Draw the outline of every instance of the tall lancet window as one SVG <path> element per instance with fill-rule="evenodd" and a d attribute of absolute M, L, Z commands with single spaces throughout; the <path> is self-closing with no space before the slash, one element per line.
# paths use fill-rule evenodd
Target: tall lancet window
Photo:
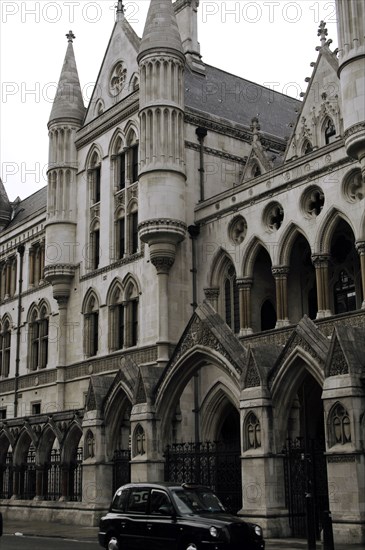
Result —
<path fill-rule="evenodd" d="M 231 329 L 236 333 L 238 333 L 240 329 L 239 310 L 239 298 L 238 289 L 236 281 L 236 274 L 234 266 L 230 264 L 226 271 L 224 278 L 224 296 L 225 314 L 225 318 L 226 322 Z"/>

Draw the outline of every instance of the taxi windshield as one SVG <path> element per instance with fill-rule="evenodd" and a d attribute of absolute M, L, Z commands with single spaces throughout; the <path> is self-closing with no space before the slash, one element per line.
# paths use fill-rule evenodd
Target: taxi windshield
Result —
<path fill-rule="evenodd" d="M 172 490 L 173 497 L 180 513 L 185 514 L 213 513 L 222 512 L 226 512 L 223 505 L 215 494 L 209 489 L 203 487 L 195 488 L 177 488 Z"/>

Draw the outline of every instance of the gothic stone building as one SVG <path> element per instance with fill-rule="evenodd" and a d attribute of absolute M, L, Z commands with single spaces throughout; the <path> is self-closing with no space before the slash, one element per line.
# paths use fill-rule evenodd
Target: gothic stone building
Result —
<path fill-rule="evenodd" d="M 129 480 L 199 481 L 213 486 L 231 509 L 262 524 L 266 536 L 302 536 L 305 525 L 305 493 L 310 493 L 309 519 L 319 537 L 325 510 L 331 510 L 335 541 L 365 542 L 365 85 L 364 2 L 337 0 L 339 50 L 332 51 L 324 22 L 320 25 L 316 59 L 303 101 L 298 101 L 203 63 L 197 37 L 198 0 L 151 0 L 143 37 L 139 38 L 126 20 L 121 2 L 90 104 L 84 108 L 70 31 L 66 55 L 49 121 L 49 184 L 29 197 L 11 204 L 1 183 L 0 284 L 0 402 L 1 508 L 6 516 L 54 518 L 82 523 L 96 522 L 107 507 L 115 486 Z"/>

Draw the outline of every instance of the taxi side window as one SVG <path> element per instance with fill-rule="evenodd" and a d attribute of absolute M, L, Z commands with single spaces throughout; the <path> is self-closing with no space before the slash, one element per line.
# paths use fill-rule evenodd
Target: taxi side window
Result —
<path fill-rule="evenodd" d="M 112 510 L 117 511 L 125 511 L 125 508 L 127 500 L 128 494 L 128 490 L 118 490 L 116 494 L 113 501 L 112 506 Z"/>
<path fill-rule="evenodd" d="M 172 505 L 168 496 L 165 492 L 158 490 L 152 489 L 151 495 L 150 512 L 151 514 L 166 515 L 170 515 L 173 513 L 173 509 Z"/>
<path fill-rule="evenodd" d="M 130 512 L 139 513 L 146 513 L 148 500 L 149 490 L 144 488 L 132 488 L 130 491 L 126 511 Z"/>

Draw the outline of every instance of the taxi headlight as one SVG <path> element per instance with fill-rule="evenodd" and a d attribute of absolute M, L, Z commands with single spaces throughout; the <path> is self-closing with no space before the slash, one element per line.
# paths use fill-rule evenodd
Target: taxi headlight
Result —
<path fill-rule="evenodd" d="M 217 538 L 218 536 L 218 531 L 216 527 L 212 526 L 209 530 L 210 534 L 213 538 Z"/>
<path fill-rule="evenodd" d="M 255 525 L 254 530 L 256 535 L 260 537 L 262 537 L 262 530 L 260 526 L 259 525 Z"/>

